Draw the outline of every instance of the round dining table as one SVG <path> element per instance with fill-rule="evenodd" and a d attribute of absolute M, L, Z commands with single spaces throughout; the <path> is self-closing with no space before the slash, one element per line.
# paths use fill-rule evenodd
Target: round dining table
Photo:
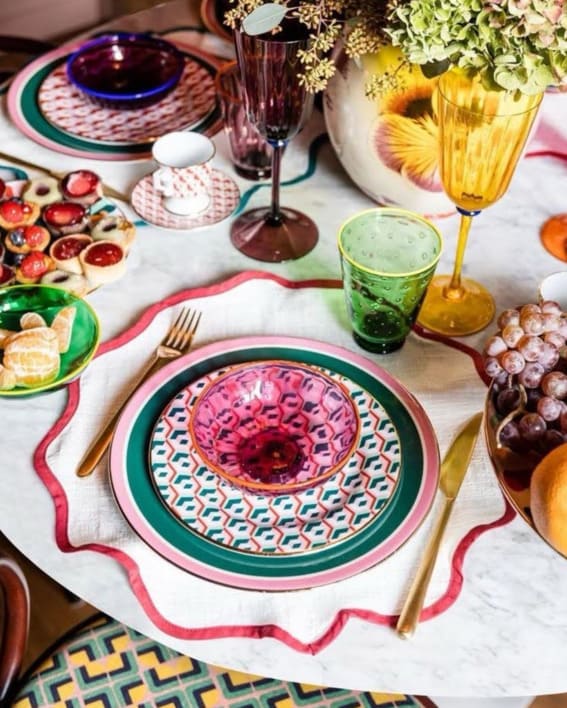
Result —
<path fill-rule="evenodd" d="M 121 553 L 102 553 L 94 542 L 80 548 L 63 533 L 65 509 L 55 481 L 57 465 L 74 464 L 72 441 L 58 443 L 57 437 L 74 411 L 99 423 L 95 408 L 86 409 L 88 388 L 104 387 L 109 382 L 92 374 L 88 382 L 26 398 L 0 398 L 2 428 L 0 484 L 0 529 L 22 553 L 65 588 L 120 621 L 181 652 L 210 663 L 260 675 L 313 684 L 434 696 L 447 697 L 499 699 L 566 692 L 565 651 L 567 636 L 567 564 L 506 504 L 494 478 L 488 482 L 495 504 L 501 504 L 488 531 L 470 522 L 453 558 L 446 561 L 450 581 L 442 593 L 444 606 L 424 617 L 413 637 L 404 641 L 395 633 L 393 620 L 375 621 L 341 603 L 343 581 L 315 589 L 323 605 L 331 592 L 335 610 L 331 633 L 324 642 L 314 621 L 314 632 L 220 631 L 227 607 L 202 618 L 202 634 L 178 631 L 151 591 L 147 593 Z M 175 305 L 177 293 L 193 293 L 202 308 L 218 296 L 217 305 L 204 313 L 194 345 L 195 349 L 230 336 L 299 334 L 326 337 L 316 320 L 323 307 L 339 333 L 329 328 L 329 344 L 338 344 L 408 382 L 419 380 L 421 361 L 417 358 L 400 369 L 396 354 L 381 356 L 362 351 L 351 338 L 339 281 L 341 276 L 337 242 L 338 227 L 351 215 L 376 205 L 347 177 L 326 136 L 323 114 L 316 109 L 307 127 L 288 147 L 283 164 L 282 203 L 293 203 L 319 225 L 319 241 L 313 251 L 297 261 L 278 264 L 254 262 L 235 250 L 229 239 L 230 218 L 202 228 L 169 230 L 143 222 L 129 204 L 117 202 L 138 229 L 124 277 L 87 295 L 100 320 L 104 355 L 94 360 L 91 369 L 134 336 L 141 337 L 163 305 Z M 481 281 L 494 295 L 498 311 L 537 300 L 538 285 L 547 274 L 565 269 L 565 265 L 543 249 L 538 232 L 546 218 L 567 209 L 567 130 L 561 134 L 561 115 L 567 115 L 567 94 L 549 94 L 545 99 L 538 128 L 504 198 L 476 218 L 465 257 L 465 273 Z M 92 169 L 109 185 L 127 195 L 155 166 L 150 159 L 115 160 L 66 154 L 35 141 L 15 125 L 4 95 L 0 151 L 52 170 Z M 187 2 L 178 0 L 115 20 L 106 27 L 186 33 L 184 41 L 198 43 L 201 51 L 230 59 L 231 44 L 202 30 L 198 11 Z M 454 421 L 454 428 L 483 401 L 480 377 L 472 395 L 458 372 L 446 376 L 439 366 L 429 386 L 451 386 L 433 420 Z M 262 205 L 269 200 L 269 187 L 237 177 L 232 167 L 224 133 L 215 133 L 215 167 L 232 177 L 240 190 L 241 204 Z M 206 602 L 207 580 L 191 580 L 167 590 L 167 598 L 179 606 Z M 435 219 L 446 244 L 437 272 L 450 272 L 456 244 L 457 218 L 454 213 Z M 494 324 L 485 331 L 459 340 L 453 354 L 474 362 L 473 350 L 480 352 Z M 238 620 L 240 595 L 227 588 L 222 596 Z M 266 620 L 261 627 L 270 626 L 269 591 L 256 594 Z M 310 316 L 310 295 L 320 286 L 329 289 Z M 407 353 L 418 347 L 428 337 L 416 331 L 405 346 Z M 394 605 L 399 613 L 412 574 L 402 582 Z M 93 523 L 89 502 L 71 512 L 79 526 L 81 513 Z M 372 570 L 361 575 L 367 595 L 372 596 Z M 96 520 L 104 544 L 105 517 Z M 293 592 L 284 605 L 294 614 Z M 147 586 L 159 586 L 159 577 L 151 577 Z M 246 288 L 246 298 L 239 299 L 239 289 Z M 95 484 L 90 477 L 75 484 Z M 415 570 L 420 549 L 410 565 Z"/>

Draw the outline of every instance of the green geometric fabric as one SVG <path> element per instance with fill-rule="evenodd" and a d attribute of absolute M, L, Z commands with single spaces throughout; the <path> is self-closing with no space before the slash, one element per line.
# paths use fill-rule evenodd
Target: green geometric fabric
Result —
<path fill-rule="evenodd" d="M 416 708 L 426 705 L 411 696 L 362 692 L 289 683 L 218 668 L 180 654 L 105 616 L 98 616 L 94 621 L 67 638 L 25 676 L 14 703 L 13 708 L 119 708 L 123 706 L 135 706 L 139 708 Z"/>

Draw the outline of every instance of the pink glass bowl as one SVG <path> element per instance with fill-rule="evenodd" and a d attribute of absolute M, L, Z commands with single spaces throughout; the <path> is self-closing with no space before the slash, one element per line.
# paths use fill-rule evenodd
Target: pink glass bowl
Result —
<path fill-rule="evenodd" d="M 309 366 L 281 361 L 264 361 L 238 366 L 215 380 L 200 395 L 190 416 L 189 429 L 193 444 L 207 466 L 228 481 L 250 490 L 267 493 L 287 493 L 315 485 L 338 471 L 350 457 L 357 443 L 359 434 L 359 416 L 346 388 L 339 382 Z"/>
<path fill-rule="evenodd" d="M 117 32 L 113 34 L 103 35 L 84 44 L 68 58 L 66 67 L 68 80 L 94 103 L 110 108 L 125 109 L 136 109 L 154 104 L 166 96 L 179 83 L 185 64 L 184 56 L 175 46 L 164 40 L 146 34 Z"/>

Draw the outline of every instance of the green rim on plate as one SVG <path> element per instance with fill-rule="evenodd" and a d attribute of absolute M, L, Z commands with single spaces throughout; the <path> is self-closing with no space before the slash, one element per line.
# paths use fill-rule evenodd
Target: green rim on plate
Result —
<path fill-rule="evenodd" d="M 152 143 L 125 144 L 115 145 L 85 140 L 71 135 L 60 130 L 46 120 L 39 108 L 37 97 L 42 83 L 51 72 L 68 58 L 64 56 L 56 59 L 40 67 L 30 75 L 27 81 L 22 88 L 20 100 L 20 107 L 23 117 L 35 131 L 44 137 L 60 145 L 78 150 L 99 152 L 110 154 L 117 153 L 146 154 L 151 148 Z M 217 121 L 220 115 L 220 108 L 217 100 L 215 108 L 204 120 L 192 129 L 203 133 L 210 126 Z M 208 62 L 199 56 L 182 51 L 200 64 L 212 74 L 216 75 L 216 69 Z"/>
<path fill-rule="evenodd" d="M 156 389 L 135 414 L 126 436 L 125 447 L 125 471 L 129 493 L 145 520 L 164 541 L 203 564 L 239 575 L 273 577 L 305 576 L 341 566 L 369 552 L 395 532 L 409 513 L 417 499 L 422 481 L 424 462 L 422 443 L 412 416 L 393 392 L 375 377 L 349 362 L 320 352 L 290 347 L 252 347 L 213 356 L 184 369 Z M 196 378 L 228 365 L 266 359 L 281 359 L 324 367 L 348 377 L 380 401 L 397 431 L 402 444 L 400 481 L 388 506 L 377 518 L 348 540 L 303 554 L 280 556 L 254 555 L 216 544 L 197 534 L 181 524 L 164 505 L 155 490 L 148 462 L 148 452 L 154 427 L 166 404 L 183 388 Z"/>
<path fill-rule="evenodd" d="M 49 325 L 55 316 L 63 307 L 73 306 L 77 309 L 72 329 L 71 340 L 68 351 L 61 355 L 60 375 L 52 382 L 31 388 L 18 387 L 0 392 L 1 397 L 19 397 L 33 395 L 62 386 L 74 378 L 89 364 L 97 349 L 100 338 L 100 327 L 97 315 L 91 306 L 85 301 L 60 288 L 46 285 L 15 285 L 6 287 L 0 290 L 0 328 L 17 331 L 21 329 L 19 322 L 21 316 L 29 311 L 40 314 Z"/>

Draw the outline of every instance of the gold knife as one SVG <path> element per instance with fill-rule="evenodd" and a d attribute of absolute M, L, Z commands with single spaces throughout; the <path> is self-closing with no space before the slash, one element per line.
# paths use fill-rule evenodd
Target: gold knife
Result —
<path fill-rule="evenodd" d="M 56 179 L 60 179 L 67 173 L 52 170 L 6 153 L 0 152 L 0 159 L 5 160 L 19 166 L 40 171 Z M 105 196 L 121 200 L 127 203 L 129 202 L 128 196 L 105 184 L 103 184 L 103 189 Z"/>
<path fill-rule="evenodd" d="M 483 414 L 479 412 L 470 418 L 454 439 L 441 465 L 439 486 L 444 498 L 443 508 L 423 556 L 403 607 L 396 626 L 397 633 L 403 638 L 409 638 L 413 633 L 418 623 L 429 583 L 435 564 L 444 532 L 452 511 L 453 505 L 469 465 L 481 425 Z"/>

